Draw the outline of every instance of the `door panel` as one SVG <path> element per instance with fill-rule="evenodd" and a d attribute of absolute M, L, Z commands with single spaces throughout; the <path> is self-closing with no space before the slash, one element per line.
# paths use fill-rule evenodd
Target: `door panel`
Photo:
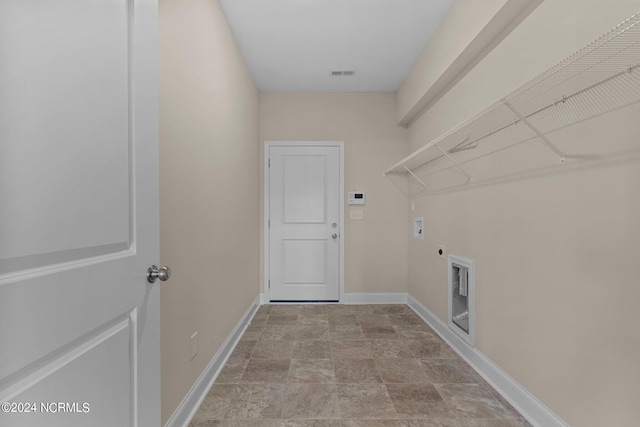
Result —
<path fill-rule="evenodd" d="M 0 425 L 103 426 L 159 426 L 159 287 L 145 282 L 146 266 L 158 262 L 157 105 L 157 2 L 150 0 L 8 0 L 0 2 L 0 211 L 0 401 L 37 403 L 37 413 L 0 413 Z M 63 404 L 62 410 L 45 412 L 50 403 Z"/>
<path fill-rule="evenodd" d="M 270 147 L 269 196 L 269 213 L 270 223 L 269 236 L 270 284 L 269 297 L 271 301 L 338 301 L 339 295 L 340 244 L 340 148 L 336 146 L 274 146 Z"/>
<path fill-rule="evenodd" d="M 284 280 L 284 285 L 300 284 L 298 285 L 319 284 L 323 284 L 326 280 L 327 250 L 327 240 L 283 240 Z"/>
<path fill-rule="evenodd" d="M 284 217 L 282 221 L 286 224 L 309 224 L 313 223 L 320 224 L 325 223 L 326 205 L 326 156 L 287 156 L 282 159 L 283 175 L 283 195 L 282 200 Z"/>
<path fill-rule="evenodd" d="M 2 63 L 0 70 L 0 121 L 3 126 L 3 141 L 0 156 L 0 237 L 0 255 L 2 271 L 42 267 L 56 262 L 75 260 L 124 249 L 130 245 L 130 166 L 128 67 L 128 5 L 126 0 L 91 0 L 36 1 L 9 0 L 0 4 L 0 48 Z M 56 172 L 62 167 L 65 173 Z"/>
<path fill-rule="evenodd" d="M 136 401 L 133 396 L 131 385 L 135 383 L 135 374 L 136 364 L 130 364 L 131 357 L 136 360 L 135 329 L 136 313 L 134 310 L 130 315 L 120 319 L 115 324 L 84 337 L 61 351 L 54 357 L 12 386 L 6 401 L 36 403 L 35 413 L 24 414 L 20 417 L 15 416 L 11 425 L 22 426 L 47 425 L 86 426 L 85 413 L 100 420 L 101 425 L 124 426 L 133 424 L 132 416 Z M 96 403 L 109 401 L 117 410 Z M 61 409 L 60 403 L 66 404 Z M 82 399 L 77 401 L 79 395 Z"/>

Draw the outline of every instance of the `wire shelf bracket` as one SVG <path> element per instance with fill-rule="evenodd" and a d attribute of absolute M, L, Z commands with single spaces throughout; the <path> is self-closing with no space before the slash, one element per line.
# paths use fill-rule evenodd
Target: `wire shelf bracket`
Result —
<path fill-rule="evenodd" d="M 467 176 L 467 182 L 464 184 L 471 182 L 472 178 L 470 174 L 463 168 L 461 167 L 459 163 L 454 160 L 449 154 L 438 145 L 436 143 L 436 149 L 437 147 L 439 151 L 441 151 L 443 155 L 447 157 L 463 174 Z"/>
<path fill-rule="evenodd" d="M 504 101 L 504 105 L 508 107 L 518 118 L 540 138 L 546 145 L 560 157 L 560 163 L 565 165 L 566 159 L 566 154 L 559 149 L 541 132 L 524 116 L 516 109 L 513 107 L 509 101 Z"/>

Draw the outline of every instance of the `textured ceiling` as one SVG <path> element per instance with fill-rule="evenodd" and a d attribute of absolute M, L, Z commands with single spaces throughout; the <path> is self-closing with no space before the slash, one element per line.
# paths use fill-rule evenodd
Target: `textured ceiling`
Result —
<path fill-rule="evenodd" d="M 219 0 L 236 40 L 260 91 L 379 92 L 392 92 L 396 91 L 453 4 L 455 0 Z M 353 76 L 332 76 L 332 71 L 355 71 Z"/>

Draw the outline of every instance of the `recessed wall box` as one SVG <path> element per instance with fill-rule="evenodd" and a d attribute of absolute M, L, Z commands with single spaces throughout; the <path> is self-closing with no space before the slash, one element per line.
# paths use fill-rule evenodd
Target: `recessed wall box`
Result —
<path fill-rule="evenodd" d="M 448 322 L 450 329 L 471 346 L 473 347 L 474 343 L 474 261 L 452 255 L 448 255 L 448 290 L 449 294 L 448 315 Z"/>
<path fill-rule="evenodd" d="M 353 191 L 355 192 L 349 192 L 348 195 L 348 204 L 351 205 L 364 205 L 365 203 L 365 193 L 361 192 Z"/>
<path fill-rule="evenodd" d="M 424 218 L 422 217 L 414 217 L 413 220 L 413 239 L 418 240 L 424 240 L 424 234 L 423 230 Z"/>

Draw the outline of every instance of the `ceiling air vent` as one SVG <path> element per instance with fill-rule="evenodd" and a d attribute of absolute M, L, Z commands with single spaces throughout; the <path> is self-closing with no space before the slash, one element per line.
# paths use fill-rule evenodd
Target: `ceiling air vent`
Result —
<path fill-rule="evenodd" d="M 340 71 L 333 71 L 331 72 L 331 76 L 335 77 L 340 76 L 352 76 L 356 73 L 352 70 L 342 70 Z"/>

